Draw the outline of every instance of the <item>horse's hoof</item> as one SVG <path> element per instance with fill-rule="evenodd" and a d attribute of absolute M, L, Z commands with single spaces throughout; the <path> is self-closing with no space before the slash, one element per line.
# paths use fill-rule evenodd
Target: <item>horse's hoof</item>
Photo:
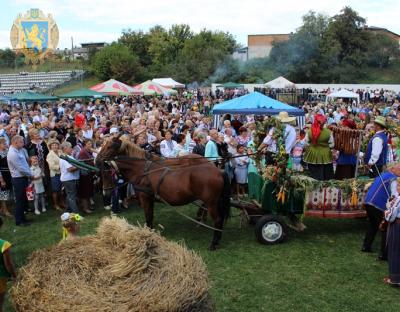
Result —
<path fill-rule="evenodd" d="M 208 249 L 210 251 L 215 251 L 217 249 L 217 245 L 213 244 L 211 244 Z"/>

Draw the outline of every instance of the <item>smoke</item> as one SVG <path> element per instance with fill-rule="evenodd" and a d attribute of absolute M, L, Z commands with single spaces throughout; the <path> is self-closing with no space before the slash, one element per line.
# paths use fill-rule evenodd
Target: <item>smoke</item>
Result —
<path fill-rule="evenodd" d="M 246 61 L 236 60 L 231 57 L 227 57 L 223 62 L 219 64 L 214 72 L 207 80 L 203 82 L 203 85 L 209 85 L 217 82 L 221 83 L 230 81 L 234 82 L 243 83 L 262 83 L 270 80 L 276 78 L 277 74 L 269 59 L 270 58 L 258 58 Z"/>

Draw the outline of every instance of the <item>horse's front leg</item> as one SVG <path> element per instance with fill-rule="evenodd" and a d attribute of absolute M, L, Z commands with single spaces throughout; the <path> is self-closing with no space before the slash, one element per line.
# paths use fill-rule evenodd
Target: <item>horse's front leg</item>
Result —
<path fill-rule="evenodd" d="M 208 211 L 213 221 L 214 228 L 218 229 L 213 231 L 213 238 L 208 250 L 212 251 L 216 250 L 220 242 L 222 236 L 223 222 L 222 218 L 219 216 L 218 212 L 217 207 L 210 208 L 210 206 Z"/>
<path fill-rule="evenodd" d="M 145 215 L 146 223 L 147 227 L 152 228 L 153 228 L 154 207 L 154 198 L 144 193 L 140 193 L 139 198 L 140 202 L 140 206 L 143 208 Z"/>

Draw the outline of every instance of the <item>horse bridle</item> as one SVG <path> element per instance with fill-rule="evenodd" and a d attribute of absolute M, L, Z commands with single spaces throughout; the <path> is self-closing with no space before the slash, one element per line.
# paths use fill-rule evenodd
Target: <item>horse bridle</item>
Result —
<path fill-rule="evenodd" d="M 103 163 L 102 173 L 103 172 L 110 172 L 114 171 L 118 178 L 120 178 L 122 177 L 120 173 L 119 169 L 115 161 L 113 160 L 105 160 Z M 104 186 L 102 187 L 103 191 L 113 190 L 118 186 L 112 186 L 104 188 Z M 105 164 L 111 168 L 108 169 L 104 168 L 104 164 Z M 103 182 L 104 184 L 104 181 Z"/>

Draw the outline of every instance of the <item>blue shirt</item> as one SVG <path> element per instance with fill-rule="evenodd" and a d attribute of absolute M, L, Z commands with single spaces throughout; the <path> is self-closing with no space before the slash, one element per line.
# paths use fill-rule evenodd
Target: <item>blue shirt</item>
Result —
<path fill-rule="evenodd" d="M 31 177 L 32 175 L 27 159 L 27 154 L 24 148 L 19 150 L 12 146 L 9 149 L 7 156 L 8 168 L 9 166 L 10 173 L 13 178 L 24 177 Z"/>
<path fill-rule="evenodd" d="M 205 154 L 204 156 L 208 158 L 208 159 L 213 161 L 218 159 L 219 157 L 217 146 L 215 142 L 211 140 L 209 140 L 206 145 L 205 150 Z"/>

